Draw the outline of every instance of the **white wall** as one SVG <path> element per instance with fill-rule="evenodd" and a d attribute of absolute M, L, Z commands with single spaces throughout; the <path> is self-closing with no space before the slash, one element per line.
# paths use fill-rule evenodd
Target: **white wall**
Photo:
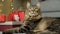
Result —
<path fill-rule="evenodd" d="M 39 1 L 37 0 L 31 0 L 31 4 L 33 5 L 37 5 L 35 4 Z"/>

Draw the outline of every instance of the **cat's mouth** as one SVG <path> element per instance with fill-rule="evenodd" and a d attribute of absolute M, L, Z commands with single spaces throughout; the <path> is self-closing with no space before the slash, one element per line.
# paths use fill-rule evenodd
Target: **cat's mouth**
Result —
<path fill-rule="evenodd" d="M 30 16 L 33 17 L 37 16 L 37 14 L 35 13 L 29 13 Z"/>

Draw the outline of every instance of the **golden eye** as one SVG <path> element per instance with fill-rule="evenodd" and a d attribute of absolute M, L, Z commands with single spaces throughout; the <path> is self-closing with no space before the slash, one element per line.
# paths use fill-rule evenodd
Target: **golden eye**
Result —
<path fill-rule="evenodd" d="M 35 9 L 37 9 L 36 6 Z"/>
<path fill-rule="evenodd" d="M 31 9 L 31 8 L 32 7 L 28 8 Z"/>
<path fill-rule="evenodd" d="M 37 9 L 34 10 L 37 11 Z"/>
<path fill-rule="evenodd" d="M 31 11 L 31 9 L 28 10 Z"/>

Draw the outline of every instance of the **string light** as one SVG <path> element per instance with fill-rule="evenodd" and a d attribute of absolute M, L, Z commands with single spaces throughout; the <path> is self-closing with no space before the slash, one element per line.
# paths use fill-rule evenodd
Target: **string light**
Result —
<path fill-rule="evenodd" d="M 13 6 L 12 3 L 11 6 Z"/>
<path fill-rule="evenodd" d="M 4 0 L 1 1 L 4 2 Z"/>
<path fill-rule="evenodd" d="M 14 9 L 13 7 L 12 9 Z"/>
<path fill-rule="evenodd" d="M 2 11 L 0 8 L 0 15 Z"/>
<path fill-rule="evenodd" d="M 11 9 L 11 10 L 15 10 L 14 9 L 13 5 L 14 6 L 13 4 L 13 0 L 10 0 L 11 5 L 10 3 Z"/>
<path fill-rule="evenodd" d="M 3 6 L 3 4 L 0 4 L 0 6 Z"/>

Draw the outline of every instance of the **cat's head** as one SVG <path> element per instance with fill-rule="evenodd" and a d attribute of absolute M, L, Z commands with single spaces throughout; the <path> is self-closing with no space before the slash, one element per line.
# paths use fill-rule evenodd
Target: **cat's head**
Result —
<path fill-rule="evenodd" d="M 27 2 L 27 9 L 29 12 L 30 17 L 31 16 L 35 16 L 40 14 L 41 13 L 40 10 L 40 3 L 39 1 L 36 5 L 32 6 L 31 6 L 29 2 Z"/>
<path fill-rule="evenodd" d="M 41 18 L 41 14 L 40 7 L 40 2 L 39 2 L 35 5 L 33 6 L 32 7 L 28 1 L 27 6 L 28 13 L 30 17 L 30 18 L 36 20 L 34 19 L 38 19 Z"/>

